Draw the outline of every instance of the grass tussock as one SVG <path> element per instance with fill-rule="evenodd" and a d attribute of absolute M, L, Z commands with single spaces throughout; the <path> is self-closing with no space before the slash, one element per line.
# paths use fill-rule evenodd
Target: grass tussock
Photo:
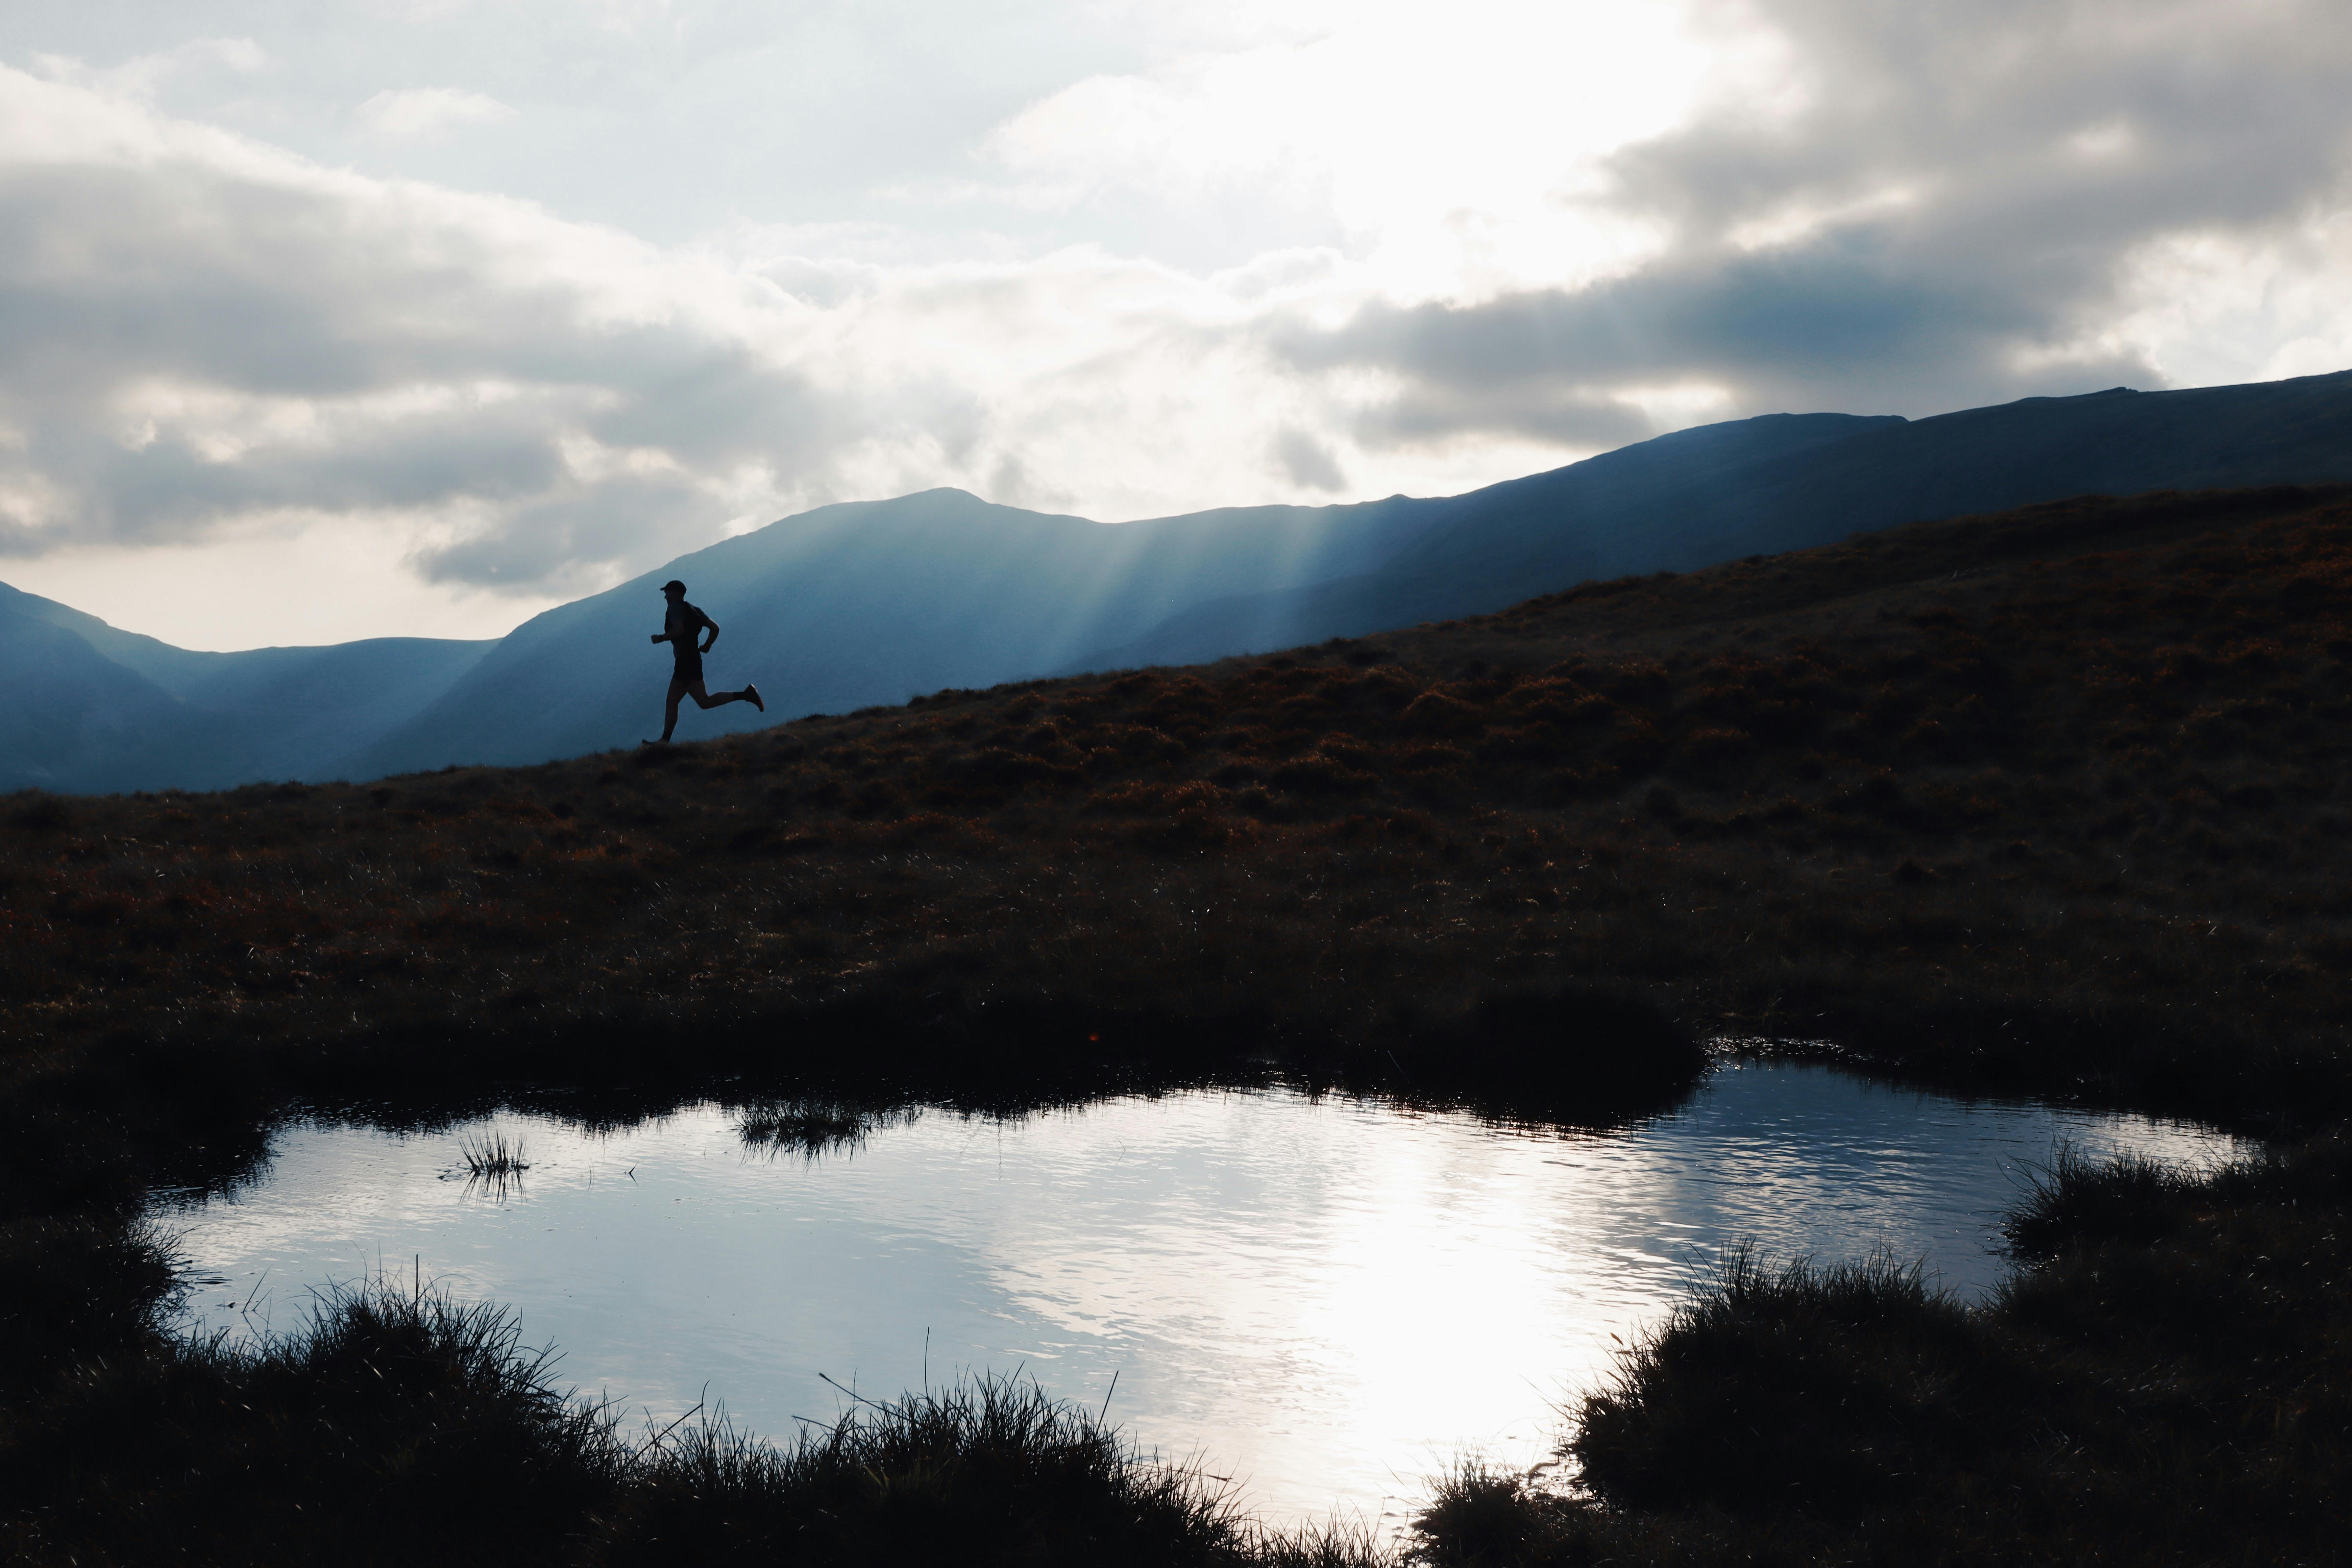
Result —
<path fill-rule="evenodd" d="M 835 1098 L 804 1097 L 761 1098 L 735 1109 L 734 1129 L 746 1150 L 771 1156 L 790 1153 L 810 1161 L 829 1154 L 856 1152 L 874 1131 L 911 1123 L 921 1114 L 920 1107 L 864 1104 Z"/>
<path fill-rule="evenodd" d="M 1588 1479 L 1615 1501 L 1651 1511 L 1706 1502 L 1738 1511 L 1851 1510 L 1895 1499 L 1927 1478 L 1969 1463 L 1977 1430 L 1955 1393 L 1981 1386 L 1987 1374 L 1964 1307 L 1928 1287 L 1919 1268 L 1883 1256 L 1828 1266 L 1801 1260 L 1774 1268 L 1747 1251 L 1734 1251 L 1706 1285 L 1627 1364 L 1617 1386 L 1587 1401 L 1573 1452 Z M 1761 1421 L 1771 1436 L 1764 1444 L 1750 1430 Z"/>
<path fill-rule="evenodd" d="M 836 1423 L 772 1447 L 735 1430 L 721 1415 L 625 1439 L 614 1413 L 561 1389 L 550 1356 L 523 1349 L 513 1319 L 492 1307 L 461 1305 L 431 1289 L 379 1280 L 320 1298 L 308 1324 L 254 1348 L 142 1333 L 86 1361 L 71 1385 L 13 1416 L 0 1443 L 0 1551 L 11 1563 L 413 1562 L 414 1534 L 383 1528 L 388 1521 L 430 1521 L 436 1553 L 457 1561 L 580 1564 L 771 1562 L 853 1565 L 948 1562 L 1074 1565 L 1112 1562 L 1225 1568 L 1351 1568 L 1378 1560 L 1368 1540 L 1342 1530 L 1282 1536 L 1248 1524 L 1226 1492 L 1193 1469 L 1144 1457 L 1087 1412 L 1056 1403 L 1032 1383 L 983 1379 L 886 1405 L 859 1403 Z M 76 1252 L 72 1240 L 49 1237 L 51 1267 L 70 1275 Z"/>
<path fill-rule="evenodd" d="M 467 1134 L 460 1140 L 458 1153 L 461 1164 L 472 1178 L 480 1180 L 517 1178 L 530 1168 L 523 1141 L 519 1137 L 510 1142 L 503 1132 L 493 1131 Z"/>
<path fill-rule="evenodd" d="M 1742 1252 L 1623 1361 L 1617 1382 L 1584 1401 L 1570 1447 L 1580 1484 L 1563 1492 L 1468 1469 L 1449 1480 L 1420 1523 L 1430 1563 L 2321 1563 L 2338 1561 L 2352 1517 L 2352 1144 L 2340 1133 L 2197 1176 L 2157 1173 L 2137 1161 L 2060 1161 L 2009 1217 L 2009 1237 L 2023 1266 L 1990 1301 L 1961 1303 L 1893 1259 L 1771 1267 Z"/>
<path fill-rule="evenodd" d="M 1575 1501 L 1542 1489 L 1523 1474 L 1498 1469 L 1477 1457 L 1464 1457 L 1433 1482 L 1429 1502 L 1415 1519 L 1414 1538 L 1405 1561 L 1421 1568 L 1503 1568 L 1543 1560 L 1559 1549 L 1566 1536 L 1566 1522 L 1578 1508 Z"/>
<path fill-rule="evenodd" d="M 148 1333 L 103 1355 L 84 1344 L 70 1374 L 18 1405 L 0 1432 L 0 1558 L 28 1563 L 65 1563 L 387 1561 L 412 1549 L 381 1529 L 391 1519 L 428 1520 L 478 1560 L 549 1561 L 551 1545 L 573 1538 L 626 1475 L 630 1458 L 604 1413 L 567 1399 L 551 1382 L 548 1360 L 521 1350 L 513 1321 L 492 1307 L 458 1305 L 437 1293 L 381 1283 L 320 1298 L 307 1326 L 254 1350 Z M 70 1268 L 71 1258 L 52 1254 L 50 1267 Z"/>
<path fill-rule="evenodd" d="M 792 1542 L 802 1561 L 876 1565 L 935 1562 L 1051 1563 L 1370 1563 L 1369 1543 L 1342 1531 L 1272 1535 L 1249 1524 L 1227 1491 L 1192 1467 L 1165 1465 L 1139 1454 L 1087 1412 L 1055 1401 L 1032 1382 L 982 1378 L 885 1404 L 859 1402 L 835 1423 L 779 1448 L 752 1442 L 717 1419 L 649 1447 L 629 1495 L 593 1562 L 770 1562 L 778 1542 Z"/>

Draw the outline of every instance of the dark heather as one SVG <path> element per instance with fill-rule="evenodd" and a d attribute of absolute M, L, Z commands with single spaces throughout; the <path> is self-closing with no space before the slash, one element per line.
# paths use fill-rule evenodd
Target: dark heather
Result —
<path fill-rule="evenodd" d="M 674 679 L 689 680 L 702 679 L 703 672 L 698 643 L 702 628 L 716 628 L 701 609 L 682 601 L 667 609 L 665 617 L 665 633 L 670 642 L 675 660 Z"/>

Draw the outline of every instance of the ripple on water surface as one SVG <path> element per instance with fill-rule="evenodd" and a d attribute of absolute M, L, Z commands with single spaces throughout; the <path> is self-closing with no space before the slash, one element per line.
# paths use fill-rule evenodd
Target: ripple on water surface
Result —
<path fill-rule="evenodd" d="M 709 1395 L 749 1428 L 776 1436 L 843 1407 L 823 1373 L 879 1398 L 976 1370 L 1023 1371 L 1058 1396 L 1100 1402 L 1138 1442 L 1233 1477 L 1268 1517 L 1399 1516 L 1421 1495 L 1423 1479 L 1467 1448 L 1523 1467 L 1549 1450 L 1564 1400 L 1606 1376 L 1614 1349 L 1662 1313 L 1729 1243 L 1752 1238 L 1770 1255 L 1843 1258 L 1885 1246 L 1966 1290 L 1994 1281 L 1993 1219 L 2059 1144 L 2196 1162 L 2232 1152 L 2226 1137 L 2140 1119 L 1948 1099 L 1877 1086 L 1814 1066 L 1749 1065 L 1723 1068 L 1676 1114 L 1611 1134 L 1531 1132 L 1292 1092 L 1197 1092 L 1119 1100 L 1004 1122 L 932 1110 L 877 1130 L 857 1147 L 811 1161 L 747 1149 L 733 1112 L 703 1105 L 608 1134 L 516 1113 L 425 1136 L 318 1124 L 286 1128 L 254 1184 L 169 1213 L 201 1279 L 189 1320 L 237 1332 L 295 1327 L 317 1285 L 415 1268 L 463 1298 L 492 1298 L 517 1310 L 528 1342 L 560 1347 L 563 1380 L 666 1417 Z M 461 1143 L 498 1133 L 522 1143 L 530 1167 L 503 1194 L 464 1180 Z"/>

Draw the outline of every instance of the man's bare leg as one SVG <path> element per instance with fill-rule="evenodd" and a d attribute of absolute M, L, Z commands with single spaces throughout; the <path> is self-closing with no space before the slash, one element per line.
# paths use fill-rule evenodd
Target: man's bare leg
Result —
<path fill-rule="evenodd" d="M 664 742 L 669 742 L 675 728 L 681 697 L 691 696 L 699 709 L 705 710 L 736 701 L 750 701 L 764 712 L 764 704 L 754 684 L 737 691 L 709 694 L 702 679 L 690 680 L 672 680 L 667 698 L 665 728 L 661 738 Z"/>
<path fill-rule="evenodd" d="M 690 681 L 674 679 L 668 688 L 666 700 L 665 724 L 660 742 L 666 743 L 670 741 L 677 722 L 681 697 L 690 693 L 700 699 L 704 683 L 698 679 Z"/>

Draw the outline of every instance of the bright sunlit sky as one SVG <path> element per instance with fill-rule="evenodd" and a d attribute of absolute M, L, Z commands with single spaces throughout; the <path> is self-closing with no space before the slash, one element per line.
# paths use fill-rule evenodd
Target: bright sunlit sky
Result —
<path fill-rule="evenodd" d="M 2352 367 L 2352 14 L 2345 0 L 1633 0 L 1385 4 L 1379 0 L 894 0 L 791 5 L 730 0 L 15 0 L 0 12 L 0 580 L 194 647 L 233 647 L 383 635 L 494 636 L 551 605 L 808 506 L 954 484 L 997 501 L 1115 521 L 1231 504 L 1457 492 L 1696 423 L 1790 409 L 1926 415 L 2027 395 L 2252 381 Z"/>

